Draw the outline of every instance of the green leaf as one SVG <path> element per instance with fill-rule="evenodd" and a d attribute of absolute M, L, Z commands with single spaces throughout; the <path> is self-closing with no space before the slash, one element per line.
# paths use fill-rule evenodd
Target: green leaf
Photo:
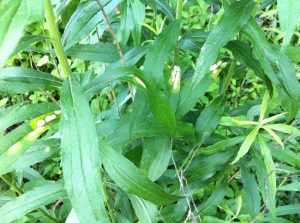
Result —
<path fill-rule="evenodd" d="M 288 205 L 280 206 L 276 208 L 277 216 L 291 215 L 295 214 L 299 214 L 300 206 L 300 204 L 292 204 Z"/>
<path fill-rule="evenodd" d="M 4 130 L 13 125 L 18 123 L 29 119 L 33 119 L 44 114 L 52 112 L 59 109 L 58 105 L 54 103 L 40 103 L 36 104 L 23 105 L 17 105 L 0 117 L 0 132 L 4 131 Z"/>
<path fill-rule="evenodd" d="M 67 24 L 64 32 L 62 38 L 63 46 L 67 49 L 76 44 L 83 39 L 89 35 L 89 33 L 93 31 L 97 25 L 103 21 L 103 16 L 98 5 L 96 1 L 92 0 L 86 1 L 81 3 L 71 17 Z M 107 15 L 113 11 L 122 0 L 114 0 L 110 1 L 106 0 L 101 2 L 104 5 L 104 9 Z"/>
<path fill-rule="evenodd" d="M 300 56 L 299 52 L 300 50 L 300 46 L 287 46 L 285 50 L 285 53 L 291 61 L 298 63 L 300 62 Z"/>
<path fill-rule="evenodd" d="M 236 163 L 239 159 L 243 157 L 249 150 L 253 143 L 259 131 L 259 128 L 254 128 L 245 139 L 240 148 L 235 159 L 232 162 L 232 164 Z"/>
<path fill-rule="evenodd" d="M 131 202 L 137 216 L 140 222 L 145 223 L 156 223 L 156 216 L 158 213 L 157 207 L 155 205 L 148 201 L 142 199 L 136 196 L 130 195 L 129 194 L 129 198 Z"/>
<path fill-rule="evenodd" d="M 101 43 L 103 44 L 78 44 L 71 47 L 66 50 L 66 54 L 70 56 L 74 56 L 75 58 L 83 60 L 99 62 L 110 63 L 117 61 L 119 57 L 118 51 L 115 45 L 116 44 Z"/>
<path fill-rule="evenodd" d="M 157 180 L 167 169 L 169 164 L 172 153 L 172 140 L 169 138 L 162 138 L 157 137 L 153 138 L 145 138 L 144 142 L 144 146 L 142 158 L 141 163 L 141 169 L 146 171 L 148 174 L 149 179 L 153 181 Z"/>
<path fill-rule="evenodd" d="M 250 19 L 249 23 L 244 31 L 252 43 L 254 48 L 254 53 L 259 61 L 263 69 L 269 78 L 276 87 L 282 99 L 282 101 L 286 103 L 287 101 L 296 106 L 299 106 L 300 90 L 300 85 L 297 79 L 293 64 L 288 60 L 287 56 L 282 53 L 279 49 L 272 46 L 265 37 L 263 32 L 254 19 Z"/>
<path fill-rule="evenodd" d="M 157 8 L 156 3 L 156 1 L 154 0 L 140 0 L 143 2 L 149 5 L 150 7 L 151 5 L 151 7 L 155 12 L 156 10 L 156 6 Z"/>
<path fill-rule="evenodd" d="M 4 0 L 0 2 L 0 53 L 1 51 L 0 58 L 0 68 L 5 64 L 7 59 L 11 56 L 23 34 L 23 31 L 26 26 L 32 23 L 43 20 L 44 17 L 43 12 L 44 7 L 43 6 L 43 0 Z"/>
<path fill-rule="evenodd" d="M 112 148 L 105 143 L 100 141 L 99 146 L 101 152 L 101 156 L 105 169 L 109 175 L 121 189 L 130 194 L 132 194 L 158 205 L 162 205 L 169 204 L 174 202 L 180 198 L 180 196 L 173 195 L 166 192 L 161 189 L 158 185 L 154 183 L 141 171 L 131 162 Z"/>
<path fill-rule="evenodd" d="M 26 48 L 32 44 L 40 41 L 47 40 L 48 38 L 48 37 L 41 35 L 26 35 L 22 37 L 15 49 L 12 55 L 14 55 L 24 50 L 26 50 Z"/>
<path fill-rule="evenodd" d="M 46 131 L 48 127 L 44 126 L 43 127 L 39 127 L 27 135 L 21 140 L 16 143 L 9 148 L 0 155 L 0 175 L 6 174 L 7 173 L 11 171 L 10 168 L 25 152 L 34 142 L 40 135 Z"/>
<path fill-rule="evenodd" d="M 29 84 L 30 88 L 23 92 L 21 88 L 20 90 L 16 90 L 20 93 L 24 93 L 28 91 L 30 91 L 51 90 L 60 88 L 62 83 L 60 79 L 49 74 L 44 72 L 38 71 L 32 69 L 20 67 L 8 67 L 10 68 L 6 68 L 0 69 L 0 86 L 9 83 L 13 86 L 18 89 L 18 85 L 21 84 Z"/>
<path fill-rule="evenodd" d="M 289 44 L 290 42 L 297 25 L 300 17 L 300 2 L 297 0 L 277 0 L 277 6 L 279 18 L 280 26 L 284 34 L 283 43 L 284 46 Z"/>
<path fill-rule="evenodd" d="M 145 18 L 145 5 L 139 1 L 128 1 L 123 4 L 122 3 L 121 12 L 120 27 L 121 39 L 121 43 L 125 46 L 129 38 L 130 32 L 132 35 L 133 40 L 135 46 L 140 45 L 142 24 Z"/>
<path fill-rule="evenodd" d="M 0 137 L 0 154 L 1 154 L 24 137 L 26 135 L 30 133 L 33 129 L 30 123 L 25 123 L 20 126 L 16 128 L 4 135 L 5 136 Z"/>
<path fill-rule="evenodd" d="M 85 222 L 109 222 L 105 209 L 103 196 L 102 185 L 100 175 L 100 167 L 101 163 L 99 154 L 96 130 L 93 117 L 87 101 L 82 93 L 81 87 L 77 81 L 67 78 L 63 84 L 61 95 L 62 118 L 60 122 L 61 144 L 62 149 L 61 156 L 62 161 L 61 162 L 64 174 L 65 187 L 73 207 L 80 221 Z"/>
<path fill-rule="evenodd" d="M 62 182 L 57 182 L 47 181 L 47 184 L 39 187 L 34 188 L 33 190 L 29 191 L 22 195 L 8 202 L 0 208 L 0 214 L 2 222 L 11 222 L 15 220 L 19 220 L 23 216 L 28 213 L 42 206 L 47 205 L 61 198 L 66 198 L 66 193 L 63 186 L 64 186 Z"/>
<path fill-rule="evenodd" d="M 160 11 L 167 16 L 167 18 L 171 21 L 175 20 L 175 12 L 168 3 L 164 0 L 156 0 L 157 8 Z"/>
<path fill-rule="evenodd" d="M 299 153 L 296 153 L 291 150 L 287 149 L 277 149 L 276 151 L 275 149 L 273 153 L 272 151 L 272 156 L 276 158 L 276 159 L 289 164 L 291 165 L 300 167 L 300 158 Z"/>
<path fill-rule="evenodd" d="M 244 186 L 245 192 L 246 204 L 252 218 L 254 218 L 259 214 L 260 210 L 260 200 L 259 189 L 255 179 L 254 175 L 250 173 L 250 172 L 244 161 L 242 161 L 241 176 L 242 181 Z"/>
<path fill-rule="evenodd" d="M 268 175 L 266 180 L 268 183 L 269 188 L 268 189 L 268 207 L 273 216 L 275 216 L 276 200 L 276 168 L 274 163 L 272 157 L 271 151 L 268 145 L 264 139 L 260 134 L 258 137 L 258 138 L 261 150 L 261 154 L 262 154 L 267 172 Z"/>
<path fill-rule="evenodd" d="M 210 67 L 215 61 L 221 48 L 226 45 L 226 43 L 230 41 L 243 26 L 246 25 L 251 15 L 253 9 L 255 5 L 255 3 L 249 0 L 244 0 L 240 1 L 237 1 L 231 4 L 225 11 L 221 18 L 217 24 L 210 33 L 204 45 L 201 50 L 201 52 L 196 64 L 195 71 L 193 77 L 187 80 L 183 87 L 180 95 L 180 99 L 178 107 L 178 114 L 183 115 L 192 108 L 194 107 L 198 100 L 201 95 L 199 90 L 202 86 L 206 89 L 202 92 L 206 91 L 209 85 L 207 81 L 208 72 Z"/>
<path fill-rule="evenodd" d="M 267 151 L 263 152 L 265 157 L 261 157 L 261 154 L 252 149 L 252 152 L 254 160 L 254 164 L 256 172 L 257 178 L 262 196 L 267 209 L 268 210 L 269 210 L 272 217 L 276 217 L 276 181 L 275 182 L 275 188 L 274 185 L 274 174 L 272 169 L 270 173 L 269 170 L 266 169 L 272 167 L 272 164 L 266 162 L 269 162 L 268 153 Z M 260 142 L 261 152 L 264 148 L 264 150 L 268 149 L 264 143 L 264 142 L 260 140 Z M 275 175 L 275 180 L 276 180 L 276 176 Z M 261 159 L 263 158 L 264 160 Z"/>
<path fill-rule="evenodd" d="M 215 188 L 212 193 L 209 197 L 205 202 L 200 204 L 198 208 L 201 212 L 212 206 L 216 206 L 217 205 L 222 201 L 225 196 L 226 191 L 227 187 L 226 181 L 224 176 L 223 179 L 219 180 L 216 185 Z"/>
<path fill-rule="evenodd" d="M 196 155 L 200 154 L 211 155 L 220 151 L 224 150 L 229 147 L 231 147 L 238 144 L 244 140 L 246 138 L 242 136 L 238 136 L 236 137 L 230 138 L 222 140 L 214 144 L 203 148 L 199 148 L 195 154 Z"/>
<path fill-rule="evenodd" d="M 177 131 L 166 131 L 165 126 L 153 118 L 149 117 L 142 122 L 140 121 L 143 117 L 132 119 L 134 118 L 130 117 L 124 117 L 120 120 L 116 121 L 116 125 L 113 124 L 111 120 L 104 121 L 97 124 L 97 132 L 99 136 L 105 137 L 105 141 L 112 147 L 117 151 L 121 152 L 132 141 L 146 137 L 172 137 L 183 138 L 186 136 L 194 134 L 193 127 L 188 124 L 183 124 L 179 123 L 178 126 Z M 109 131 L 110 128 L 112 132 Z"/>
<path fill-rule="evenodd" d="M 158 82 L 160 86 L 164 86 L 164 77 L 163 73 L 164 65 L 168 57 L 175 48 L 179 36 L 180 22 L 179 20 L 175 20 L 165 28 L 155 39 L 152 45 L 149 50 L 149 52 L 146 56 L 144 64 L 144 69 L 146 73 L 150 75 Z"/>
<path fill-rule="evenodd" d="M 149 104 L 152 112 L 155 118 L 164 125 L 172 130 L 176 131 L 176 121 L 175 114 L 165 94 L 161 91 L 156 82 L 151 76 L 147 75 L 142 71 L 134 67 L 124 67 L 115 69 L 108 70 L 103 74 L 99 76 L 87 85 L 84 92 L 88 98 L 92 97 L 95 93 L 107 86 L 114 80 L 122 80 L 131 82 L 142 90 L 147 94 Z"/>
<path fill-rule="evenodd" d="M 203 110 L 197 120 L 195 127 L 196 133 L 199 135 L 201 143 L 202 141 L 203 143 L 205 139 L 210 136 L 211 133 L 215 130 L 221 119 L 221 117 L 223 113 L 226 100 L 225 96 L 222 95 L 217 98 Z"/>
<path fill-rule="evenodd" d="M 202 182 L 208 179 L 209 179 L 219 171 L 223 171 L 225 166 L 228 161 L 232 158 L 236 151 L 236 148 L 230 148 L 223 152 L 216 153 L 212 155 L 206 156 L 207 155 L 202 155 L 195 157 L 189 166 L 189 167 L 186 171 L 187 175 L 194 177 L 198 179 Z"/>
<path fill-rule="evenodd" d="M 272 95 L 273 89 L 270 79 L 265 74 L 259 62 L 254 56 L 252 52 L 250 47 L 245 43 L 241 41 L 237 40 L 233 40 L 228 43 L 225 47 L 232 51 L 234 58 L 243 63 L 255 72 L 255 73 L 267 86 L 270 93 L 270 95 Z"/>
<path fill-rule="evenodd" d="M 125 65 L 128 66 L 134 66 L 147 52 L 149 47 L 147 46 L 149 45 L 144 45 L 146 46 L 137 47 L 133 48 L 126 52 L 123 56 L 125 61 Z M 108 65 L 109 70 L 110 69 L 114 69 L 122 66 L 122 64 L 121 60 L 120 60 L 116 62 Z"/>
<path fill-rule="evenodd" d="M 282 186 L 278 188 L 278 190 L 285 191 L 300 191 L 300 182 L 296 182 L 288 184 Z"/>
<path fill-rule="evenodd" d="M 298 131 L 299 131 L 298 129 L 290 125 L 284 124 L 269 124 L 265 125 L 265 126 L 273 130 L 289 134 L 294 134 Z"/>
<path fill-rule="evenodd" d="M 48 158 L 55 154 L 59 153 L 60 149 L 60 140 L 56 139 L 49 139 L 45 140 L 39 140 L 32 144 L 28 150 L 19 158 L 15 164 L 10 167 L 17 172 L 25 171 L 23 170 L 27 168 Z"/>

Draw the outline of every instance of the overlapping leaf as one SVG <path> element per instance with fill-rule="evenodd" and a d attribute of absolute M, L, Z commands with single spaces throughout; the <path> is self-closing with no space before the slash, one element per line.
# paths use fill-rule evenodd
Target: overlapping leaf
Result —
<path fill-rule="evenodd" d="M 106 212 L 103 197 L 104 193 L 102 189 L 100 174 L 100 166 L 101 162 L 98 147 L 96 130 L 92 114 L 87 101 L 82 93 L 81 88 L 78 82 L 69 78 L 64 81 L 61 94 L 62 117 L 60 123 L 62 153 L 61 155 L 62 159 L 61 163 L 64 173 L 65 187 L 73 207 L 81 222 L 100 222 L 109 222 Z"/>

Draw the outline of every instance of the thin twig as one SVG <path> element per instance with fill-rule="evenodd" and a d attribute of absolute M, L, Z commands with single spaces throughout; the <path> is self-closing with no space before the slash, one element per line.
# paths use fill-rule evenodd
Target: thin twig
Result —
<path fill-rule="evenodd" d="M 118 52 L 118 53 L 120 57 L 121 63 L 124 68 L 125 64 L 125 61 L 120 44 L 119 43 L 114 32 L 110 22 L 106 13 L 103 6 L 99 0 L 96 0 L 97 3 L 103 15 L 103 17 L 105 21 L 108 26 L 108 29 L 116 45 Z M 133 101 L 134 101 L 134 95 L 131 84 L 127 82 L 130 94 Z"/>
<path fill-rule="evenodd" d="M 198 222 L 196 220 L 195 214 L 194 216 L 191 205 L 187 194 L 184 188 L 184 181 L 187 186 L 187 181 L 183 174 L 183 171 L 179 171 L 175 162 L 173 154 L 172 154 L 171 158 L 174 166 L 179 183 L 180 187 L 181 192 L 182 191 L 187 203 L 189 209 L 188 214 L 184 222 L 188 222 L 186 221 L 191 220 L 194 222 Z M 190 195 L 193 205 L 195 206 L 195 204 L 192 197 Z M 202 220 L 199 213 L 198 214 L 199 218 L 202 223 Z M 196 213 L 197 211 L 197 209 L 195 207 Z"/>
<path fill-rule="evenodd" d="M 103 6 L 99 0 L 96 0 L 97 3 L 103 15 L 103 17 L 108 26 L 108 29 L 115 43 L 121 60 L 122 66 L 125 66 L 125 62 L 121 47 L 112 28 L 111 24 L 105 11 Z"/>

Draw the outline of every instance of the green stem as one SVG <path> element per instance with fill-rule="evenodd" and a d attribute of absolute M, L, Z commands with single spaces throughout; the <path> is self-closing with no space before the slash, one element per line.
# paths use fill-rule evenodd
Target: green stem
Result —
<path fill-rule="evenodd" d="M 176 15 L 176 19 L 181 19 L 182 12 L 183 6 L 183 0 L 178 0 L 177 2 Z"/>
<path fill-rule="evenodd" d="M 3 176 L 0 176 L 1 179 L 14 191 L 19 195 L 23 195 L 24 193 L 13 181 L 9 176 L 1 175 Z M 58 223 L 60 222 L 51 216 L 46 212 L 42 209 L 40 208 L 35 209 L 46 219 L 50 222 L 53 223 Z"/>
<path fill-rule="evenodd" d="M 181 18 L 183 6 L 183 0 L 179 0 L 177 1 L 176 14 L 176 19 L 180 20 Z M 177 45 L 173 53 L 174 66 L 175 65 L 177 65 L 178 57 L 179 57 L 178 53 L 179 55 L 178 42 Z"/>
<path fill-rule="evenodd" d="M 47 25 L 49 32 L 49 36 L 51 40 L 58 59 L 60 65 L 62 70 L 63 77 L 66 77 L 70 75 L 71 71 L 67 61 L 67 58 L 64 51 L 62 44 L 60 35 L 53 10 L 53 8 L 51 4 L 51 0 L 45 0 L 45 14 Z"/>
<path fill-rule="evenodd" d="M 110 198 L 108 194 L 106 182 L 106 180 L 103 174 L 104 173 L 101 173 L 102 183 L 102 190 L 103 188 L 105 202 L 109 213 L 110 218 L 112 223 L 116 223 L 116 218 L 115 220 L 113 205 Z"/>
<path fill-rule="evenodd" d="M 225 94 L 228 87 L 229 87 L 232 77 L 233 77 L 236 66 L 236 61 L 233 61 L 231 64 L 227 75 L 223 86 L 221 92 L 221 94 Z"/>

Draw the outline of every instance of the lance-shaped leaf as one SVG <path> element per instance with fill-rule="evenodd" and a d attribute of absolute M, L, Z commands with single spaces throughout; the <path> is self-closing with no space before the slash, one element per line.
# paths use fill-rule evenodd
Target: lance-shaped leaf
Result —
<path fill-rule="evenodd" d="M 109 175 L 116 183 L 121 189 L 130 194 L 132 194 L 158 205 L 162 205 L 169 204 L 174 202 L 180 198 L 180 196 L 173 195 L 166 192 L 161 189 L 161 187 L 154 183 L 141 171 L 130 161 L 116 151 L 104 142 L 100 141 L 99 146 L 101 152 L 101 156 L 105 169 Z"/>
<path fill-rule="evenodd" d="M 16 143 L 20 140 L 26 135 L 30 133 L 30 132 L 34 130 L 30 124 L 31 123 L 25 123 L 20 126 L 16 128 L 4 135 L 5 136 L 0 137 L 0 154 L 1 154 L 7 150 L 10 147 Z"/>
<path fill-rule="evenodd" d="M 66 192 L 64 186 L 62 182 L 54 182 L 48 181 L 45 185 L 38 187 L 8 202 L 0 208 L 0 214 L 2 222 L 11 222 L 20 218 L 26 214 L 42 206 L 47 205 L 59 199 L 66 197 Z"/>
<path fill-rule="evenodd" d="M 147 94 L 149 104 L 152 112 L 155 118 L 164 125 L 172 130 L 176 130 L 176 121 L 175 114 L 166 96 L 160 89 L 156 82 L 151 76 L 147 75 L 142 71 L 134 67 L 125 67 L 121 68 L 112 69 L 107 71 L 103 74 L 99 76 L 93 81 L 87 85 L 84 92 L 88 98 L 92 97 L 95 93 L 107 86 L 113 81 L 118 80 L 122 80 L 131 82 L 142 90 Z"/>
<path fill-rule="evenodd" d="M 250 17 L 255 4 L 253 1 L 247 0 L 243 0 L 241 1 L 237 1 L 231 4 L 225 11 L 223 15 L 217 24 L 210 33 L 206 41 L 201 50 L 201 52 L 196 64 L 195 71 L 193 77 L 187 80 L 183 87 L 180 95 L 180 99 L 178 107 L 178 114 L 183 115 L 188 111 L 196 104 L 200 95 L 198 89 L 205 84 L 207 90 L 209 85 L 206 81 L 208 73 L 210 67 L 215 61 L 221 48 L 226 45 L 227 42 L 230 41 L 243 26 L 246 25 Z"/>
<path fill-rule="evenodd" d="M 1 54 L 0 55 L 0 66 L 1 68 L 14 51 L 15 48 L 22 36 L 24 28 L 31 23 L 43 20 L 44 17 L 43 12 L 44 7 L 43 6 L 43 0 L 4 0 L 0 2 L 0 50 Z"/>
<path fill-rule="evenodd" d="M 260 200 L 259 189 L 256 181 L 254 175 L 250 173 L 249 169 L 244 161 L 242 161 L 241 164 L 242 164 L 241 169 L 241 177 L 243 185 L 244 185 L 245 191 L 246 205 L 249 211 L 252 218 L 254 218 L 259 213 L 260 209 Z"/>
<path fill-rule="evenodd" d="M 268 88 L 268 89 L 271 95 L 273 91 L 272 86 L 270 79 L 266 76 L 259 62 L 254 56 L 252 52 L 250 47 L 245 43 L 241 41 L 237 40 L 233 40 L 235 41 L 230 41 L 225 47 L 232 51 L 233 54 L 236 59 L 243 63 L 255 72 L 256 75 L 261 79 L 262 79 Z"/>
<path fill-rule="evenodd" d="M 73 207 L 81 222 L 108 222 L 108 218 L 105 210 L 100 172 L 101 161 L 98 146 L 98 140 L 94 120 L 88 103 L 82 93 L 81 86 L 77 81 L 67 78 L 64 82 L 62 89 L 61 95 L 62 117 L 60 123 L 60 127 L 62 146 L 61 163 L 64 173 L 65 187 Z"/>
<path fill-rule="evenodd" d="M 86 37 L 94 30 L 97 25 L 103 21 L 103 15 L 96 1 L 90 0 L 81 3 L 71 17 L 65 29 L 64 33 L 62 37 L 62 41 L 65 48 L 67 49 L 76 44 L 80 41 Z M 107 15 L 108 14 L 113 11 L 122 0 L 114 0 L 110 1 L 106 0 L 105 1 L 101 1 L 104 6 L 104 9 Z"/>
<path fill-rule="evenodd" d="M 232 162 L 232 164 L 236 163 L 239 159 L 243 157 L 249 150 L 253 143 L 256 138 L 257 135 L 259 131 L 259 130 L 260 129 L 255 127 L 249 134 L 245 139 L 240 148 L 235 159 Z"/>
<path fill-rule="evenodd" d="M 5 88 L 1 89 L 0 92 L 9 92 L 9 88 L 7 91 L 5 85 L 10 84 L 10 87 L 17 88 L 12 90 L 18 93 L 24 93 L 30 91 L 51 90 L 60 88 L 62 83 L 60 79 L 54 76 L 44 72 L 38 71 L 32 69 L 20 67 L 10 67 L 8 68 L 0 69 L 0 86 Z"/>
<path fill-rule="evenodd" d="M 199 136 L 201 141 L 205 140 L 215 129 L 219 123 L 224 110 L 224 106 L 226 101 L 226 96 L 222 95 L 217 98 L 203 110 L 197 119 L 197 121 L 195 127 L 196 131 Z"/>
<path fill-rule="evenodd" d="M 283 41 L 283 45 L 287 45 L 289 44 L 293 34 L 294 30 L 295 30 L 299 20 L 300 16 L 300 2 L 297 0 L 277 0 L 277 6 L 281 30 L 283 31 L 284 35 Z"/>
<path fill-rule="evenodd" d="M 300 191 L 300 182 L 295 182 L 288 184 L 284 185 L 279 188 L 278 189 L 278 190 L 289 191 Z"/>
<path fill-rule="evenodd" d="M 169 164 L 172 153 L 172 142 L 171 138 L 163 137 L 152 137 L 150 138 L 145 138 L 144 142 L 144 146 L 143 153 L 141 161 L 141 169 L 148 173 L 148 177 L 153 181 L 157 180 L 167 169 Z"/>
<path fill-rule="evenodd" d="M 1 154 L 0 159 L 0 175 L 6 174 L 7 173 L 11 171 L 11 167 L 25 152 L 36 140 L 40 135 L 46 131 L 48 127 L 46 126 L 42 126 L 44 127 L 39 127 L 24 137 L 24 138 L 13 145 L 8 149 Z"/>
<path fill-rule="evenodd" d="M 261 153 L 262 154 L 265 165 L 266 170 L 268 175 L 266 177 L 266 181 L 268 185 L 267 191 L 264 191 L 267 193 L 267 197 L 268 207 L 272 215 L 275 216 L 276 200 L 276 172 L 275 165 L 272 158 L 271 151 L 269 147 L 264 138 L 260 135 L 258 135 L 258 140 L 260 145 Z"/>
<path fill-rule="evenodd" d="M 142 199 L 138 197 L 133 195 L 129 195 L 129 198 L 131 202 L 137 216 L 140 222 L 147 223 L 153 223 L 157 222 L 156 220 L 156 216 L 158 213 L 157 207 L 155 205 L 148 201 Z"/>
<path fill-rule="evenodd" d="M 230 138 L 222 140 L 214 144 L 203 148 L 199 148 L 195 153 L 195 155 L 205 154 L 206 155 L 211 155 L 223 150 L 227 149 L 226 148 L 234 146 L 238 144 L 244 140 L 244 137 L 242 136 L 238 136 L 236 137 Z"/>
<path fill-rule="evenodd" d="M 145 58 L 144 67 L 145 72 L 151 75 L 160 85 L 161 86 L 163 86 L 164 80 L 163 70 L 165 62 L 167 58 L 175 48 L 178 38 L 179 34 L 180 22 L 179 20 L 175 20 L 164 29 L 162 33 L 161 33 L 157 36 L 149 50 L 149 52 Z"/>
<path fill-rule="evenodd" d="M 0 132 L 3 131 L 10 126 L 28 119 L 33 119 L 44 114 L 52 112 L 59 109 L 58 105 L 54 103 L 37 103 L 39 104 L 22 105 L 24 106 L 18 105 L 17 105 L 11 109 L 2 116 L 0 116 Z"/>
<path fill-rule="evenodd" d="M 84 60 L 93 61 L 99 62 L 110 63 L 117 61 L 119 58 L 118 50 L 114 44 L 105 44 L 101 43 L 103 44 L 78 44 L 73 46 L 67 50 L 66 49 L 66 54 L 70 56 L 74 56 L 76 58 Z"/>
<path fill-rule="evenodd" d="M 300 85 L 297 79 L 293 64 L 289 61 L 288 57 L 284 54 L 277 48 L 272 46 L 265 37 L 263 32 L 254 19 L 250 19 L 249 23 L 244 31 L 252 43 L 255 55 L 259 61 L 264 71 L 269 78 L 275 86 L 279 92 L 283 102 L 286 103 L 288 99 L 292 105 L 299 107 L 300 89 Z"/>

